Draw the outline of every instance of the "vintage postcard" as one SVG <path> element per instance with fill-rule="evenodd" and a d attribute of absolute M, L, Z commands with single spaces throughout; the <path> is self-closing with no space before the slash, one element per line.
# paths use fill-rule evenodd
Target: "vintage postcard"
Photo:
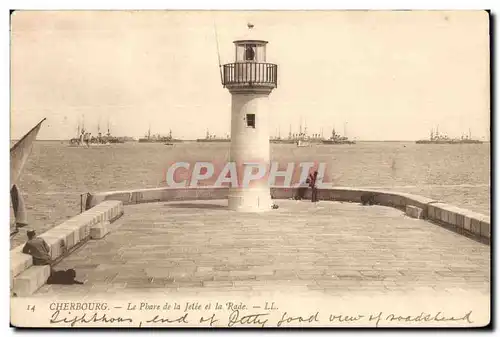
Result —
<path fill-rule="evenodd" d="M 10 278 L 11 324 L 16 327 L 157 327 L 255 328 L 324 327 L 484 327 L 490 325 L 490 232 L 490 13 L 486 11 L 165 11 L 49 11 L 21 10 L 11 12 Z"/>

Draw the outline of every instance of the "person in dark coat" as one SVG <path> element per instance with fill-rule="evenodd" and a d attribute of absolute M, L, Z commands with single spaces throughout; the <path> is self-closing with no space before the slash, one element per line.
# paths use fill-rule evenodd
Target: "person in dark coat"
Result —
<path fill-rule="evenodd" d="M 27 232 L 28 240 L 23 248 L 23 253 L 31 255 L 33 259 L 33 265 L 51 265 L 52 261 L 50 254 L 50 248 L 43 238 L 37 237 L 35 230 L 30 230 Z"/>
<path fill-rule="evenodd" d="M 311 197 L 311 201 L 313 202 L 317 202 L 317 189 L 316 184 L 318 172 L 316 171 L 312 174 L 310 174 L 309 179 L 309 186 L 310 186 L 312 190 Z"/>
<path fill-rule="evenodd" d="M 46 243 L 44 239 L 36 236 L 36 232 L 32 230 L 27 231 L 28 240 L 23 249 L 23 253 L 31 255 L 33 259 L 33 265 L 50 265 L 50 275 L 47 281 L 47 284 L 83 284 L 83 282 L 75 281 L 76 273 L 74 269 L 70 269 L 62 271 L 55 271 L 52 266 L 54 262 L 51 258 L 50 253 L 50 246 Z"/>
<path fill-rule="evenodd" d="M 253 61 L 255 58 L 255 53 L 254 49 L 252 45 L 250 45 L 246 47 L 245 54 L 245 60 L 248 61 Z"/>

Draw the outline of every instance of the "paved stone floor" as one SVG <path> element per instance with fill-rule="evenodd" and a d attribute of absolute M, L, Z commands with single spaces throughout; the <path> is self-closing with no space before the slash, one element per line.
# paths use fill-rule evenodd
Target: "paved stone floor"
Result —
<path fill-rule="evenodd" d="M 226 201 L 216 201 L 156 203 L 126 206 L 124 216 L 111 225 L 112 232 L 103 239 L 89 242 L 60 263 L 55 269 L 76 268 L 78 279 L 86 281 L 84 285 L 66 286 L 45 285 L 34 296 L 86 295 L 152 291 L 163 293 L 278 291 L 311 291 L 332 294 L 359 293 L 396 293 L 422 289 L 432 291 L 475 291 L 489 295 L 490 271 L 490 247 L 425 221 L 408 218 L 401 211 L 386 207 L 324 201 L 314 204 L 304 201 L 278 200 L 279 209 L 260 214 L 236 213 L 225 209 Z"/>

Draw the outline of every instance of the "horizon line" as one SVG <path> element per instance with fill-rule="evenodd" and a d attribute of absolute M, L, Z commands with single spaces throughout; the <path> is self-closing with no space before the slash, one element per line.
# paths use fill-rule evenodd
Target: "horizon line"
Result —
<path fill-rule="evenodd" d="M 357 139 L 354 141 L 359 142 L 414 142 L 419 140 L 421 139 L 411 140 L 367 140 Z M 69 142 L 69 139 L 36 139 L 35 142 L 47 141 L 56 142 L 62 141 L 65 142 Z M 187 139 L 177 138 L 180 140 L 184 142 L 197 142 L 197 139 Z M 131 138 L 135 139 L 127 142 L 138 142 L 138 138 L 132 137 Z M 479 140 L 485 143 L 490 143 L 490 140 Z M 20 137 L 19 139 L 11 139 L 10 141 L 20 141 Z"/>

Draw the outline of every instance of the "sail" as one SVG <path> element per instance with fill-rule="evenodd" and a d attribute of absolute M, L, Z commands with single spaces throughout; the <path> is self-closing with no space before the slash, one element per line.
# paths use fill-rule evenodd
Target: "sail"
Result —
<path fill-rule="evenodd" d="M 11 148 L 10 153 L 11 170 L 10 171 L 10 185 L 11 189 L 17 183 L 20 176 L 30 154 L 32 150 L 33 144 L 41 127 L 41 125 L 46 118 L 44 118 L 20 140 Z"/>
<path fill-rule="evenodd" d="M 11 171 L 10 175 L 11 183 L 11 195 L 12 207 L 14 211 L 15 223 L 15 231 L 11 231 L 11 235 L 17 233 L 17 228 L 22 227 L 27 225 L 27 214 L 24 200 L 17 185 L 20 176 L 30 154 L 35 140 L 40 129 L 42 123 L 45 119 L 45 118 L 32 129 L 19 141 L 12 147 L 10 151 Z"/>

